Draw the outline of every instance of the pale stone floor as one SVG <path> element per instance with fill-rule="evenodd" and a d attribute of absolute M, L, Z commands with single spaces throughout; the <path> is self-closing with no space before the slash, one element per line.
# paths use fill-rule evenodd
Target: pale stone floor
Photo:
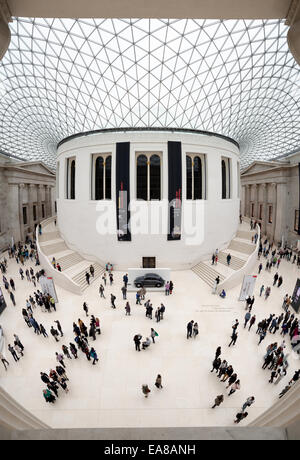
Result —
<path fill-rule="evenodd" d="M 36 335 L 26 326 L 21 313 L 25 300 L 34 290 L 34 286 L 26 280 L 21 281 L 18 272 L 19 266 L 13 261 L 9 261 L 8 276 L 15 278 L 17 307 L 13 307 L 6 295 L 8 306 L 0 318 L 0 323 L 4 328 L 7 344 L 12 340 L 13 333 L 17 333 L 25 346 L 25 357 L 16 364 L 7 350 L 6 354 L 11 364 L 7 373 L 0 365 L 0 384 L 23 406 L 53 428 L 146 427 L 169 427 L 232 426 L 235 415 L 247 397 L 255 395 L 256 404 L 250 408 L 247 423 L 252 421 L 276 401 L 281 390 L 286 384 L 300 364 L 294 353 L 290 353 L 288 375 L 277 385 L 268 384 L 270 372 L 261 370 L 263 355 L 268 344 L 282 339 L 279 333 L 268 335 L 259 348 L 255 327 L 249 332 L 243 329 L 244 303 L 238 301 L 239 287 L 229 290 L 226 301 L 211 294 L 211 289 L 191 271 L 174 271 L 171 276 L 175 286 L 174 294 L 166 298 L 163 293 L 148 293 L 155 308 L 162 302 L 166 305 L 165 319 L 158 324 L 145 317 L 144 307 L 135 305 L 135 293 L 128 293 L 133 315 L 126 317 L 120 289 L 123 273 L 115 273 L 115 285 L 106 289 L 107 298 L 112 291 L 117 297 L 117 310 L 110 308 L 110 302 L 99 298 L 98 291 L 99 284 L 98 280 L 80 297 L 58 287 L 59 304 L 56 313 L 43 313 L 38 309 L 33 312 L 36 319 L 44 324 L 48 332 L 55 319 L 61 322 L 65 336 L 57 345 L 51 335 L 48 339 Z M 67 346 L 73 339 L 72 325 L 79 317 L 89 324 L 82 309 L 83 300 L 87 302 L 91 313 L 100 318 L 102 333 L 94 344 L 100 358 L 98 365 L 93 366 L 80 351 L 78 360 L 66 361 L 70 392 L 66 395 L 59 390 L 61 395 L 54 405 L 46 404 L 42 395 L 43 384 L 38 374 L 56 365 L 55 354 L 64 342 Z M 292 293 L 299 271 L 295 265 L 282 261 L 280 269 L 284 282 L 281 288 L 274 287 L 268 300 L 259 297 L 260 284 L 272 285 L 274 269 L 270 275 L 264 270 L 258 279 L 255 291 L 256 300 L 253 310 L 259 320 L 273 313 L 280 314 L 283 296 L 287 293 Z M 210 370 L 216 348 L 220 345 L 223 351 L 222 356 L 232 364 L 241 381 L 241 390 L 228 398 L 219 408 L 211 409 L 215 396 L 229 391 Z M 157 343 L 145 351 L 135 352 L 133 337 L 137 332 L 148 337 L 152 326 L 159 332 Z M 186 325 L 192 318 L 199 323 L 199 336 L 195 339 L 186 340 Z M 232 324 L 236 317 L 240 320 L 239 336 L 236 346 L 228 348 Z M 162 375 L 164 388 L 160 391 L 153 385 L 158 372 Z M 151 389 L 149 398 L 145 399 L 141 391 L 142 383 L 147 383 Z"/>

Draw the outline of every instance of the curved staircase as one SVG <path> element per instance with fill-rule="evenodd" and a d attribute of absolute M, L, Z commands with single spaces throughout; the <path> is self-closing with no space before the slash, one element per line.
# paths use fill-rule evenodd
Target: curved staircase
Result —
<path fill-rule="evenodd" d="M 45 255 L 51 264 L 53 258 L 55 258 L 56 262 L 60 264 L 62 270 L 61 273 L 74 283 L 78 288 L 79 286 L 81 292 L 88 288 L 88 284 L 85 276 L 86 272 L 90 272 L 90 266 L 94 266 L 94 277 L 90 276 L 90 285 L 103 274 L 105 270 L 100 264 L 85 259 L 77 252 L 69 248 L 64 240 L 61 236 L 57 228 L 54 223 L 54 219 L 48 219 L 42 223 L 42 235 L 38 235 L 38 239 L 41 252 Z M 57 274 L 57 269 L 52 268 Z"/>

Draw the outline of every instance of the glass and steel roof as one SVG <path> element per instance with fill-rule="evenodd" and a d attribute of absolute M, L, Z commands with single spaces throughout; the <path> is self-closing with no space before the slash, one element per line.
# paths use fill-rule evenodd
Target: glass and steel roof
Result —
<path fill-rule="evenodd" d="M 289 51 L 286 37 L 288 29 L 281 20 L 225 20 L 112 19 L 42 19 L 16 18 L 11 24 L 12 40 L 8 51 L 0 64 L 0 149 L 14 155 L 33 160 L 39 159 L 54 167 L 57 143 L 68 136 L 85 131 L 125 127 L 167 127 L 193 129 L 215 132 L 233 138 L 240 144 L 243 167 L 256 159 L 261 160 L 284 154 L 300 146 L 300 69 Z"/>

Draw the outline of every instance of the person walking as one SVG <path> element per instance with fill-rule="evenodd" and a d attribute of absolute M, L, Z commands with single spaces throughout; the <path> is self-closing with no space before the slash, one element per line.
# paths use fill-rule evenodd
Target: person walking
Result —
<path fill-rule="evenodd" d="M 99 361 L 98 356 L 94 348 L 91 348 L 90 352 L 90 356 L 93 360 L 93 363 L 91 364 L 95 365 L 97 361 L 98 362 Z"/>
<path fill-rule="evenodd" d="M 221 346 L 217 347 L 215 355 L 215 359 L 217 359 L 220 355 L 221 357 L 222 350 L 221 352 L 221 347 L 219 347 Z"/>
<path fill-rule="evenodd" d="M 236 391 L 240 390 L 241 386 L 240 384 L 240 380 L 238 380 L 232 384 L 231 387 L 230 391 L 228 395 L 229 396 L 230 396 L 236 392 Z"/>
<path fill-rule="evenodd" d="M 260 289 L 260 297 L 261 297 L 265 289 L 264 285 L 262 285 Z"/>
<path fill-rule="evenodd" d="M 246 328 L 247 324 L 251 318 L 251 316 L 250 312 L 247 312 L 245 315 L 245 319 L 244 317 L 245 321 L 244 324 L 244 328 Z"/>
<path fill-rule="evenodd" d="M 70 355 L 68 347 L 66 345 L 62 345 L 62 349 L 63 353 L 67 358 L 71 360 L 72 359 Z"/>
<path fill-rule="evenodd" d="M 250 331 L 251 327 L 255 324 L 256 320 L 256 316 L 254 315 L 253 315 L 250 320 L 248 331 Z"/>
<path fill-rule="evenodd" d="M 159 389 L 162 389 L 163 388 L 162 383 L 162 378 L 160 374 L 158 374 L 155 382 L 155 386 Z"/>
<path fill-rule="evenodd" d="M 9 366 L 9 363 L 4 356 L 3 353 L 0 352 L 0 359 L 2 363 L 3 364 L 6 371 L 7 371 L 7 366 Z"/>
<path fill-rule="evenodd" d="M 61 325 L 59 321 L 57 320 L 53 321 L 56 323 L 57 327 L 58 330 L 61 336 L 62 337 L 63 337 L 63 333 Z"/>
<path fill-rule="evenodd" d="M 19 360 L 19 359 L 16 352 L 14 348 L 9 344 L 8 346 L 8 350 L 9 350 L 13 357 L 15 362 L 18 362 Z"/>
<path fill-rule="evenodd" d="M 253 403 L 254 405 L 255 400 L 254 396 L 251 396 L 250 398 L 249 396 L 243 405 L 242 408 L 242 412 L 244 412 L 248 406 L 249 408 Z"/>
<path fill-rule="evenodd" d="M 89 286 L 90 284 L 90 276 L 91 276 L 89 272 L 86 272 L 85 275 L 86 281 Z"/>
<path fill-rule="evenodd" d="M 122 294 L 123 296 L 123 300 L 127 300 L 127 289 L 125 285 L 126 284 L 124 284 L 121 289 Z"/>
<path fill-rule="evenodd" d="M 56 352 L 56 358 L 57 362 L 63 366 L 63 368 L 66 368 L 64 361 L 63 355 Z"/>
<path fill-rule="evenodd" d="M 115 302 L 116 298 L 117 297 L 112 294 L 111 295 L 111 308 L 116 309 Z"/>
<path fill-rule="evenodd" d="M 226 258 L 227 264 L 229 266 L 231 261 L 231 257 L 232 258 L 230 253 L 229 253 Z"/>
<path fill-rule="evenodd" d="M 16 306 L 15 296 L 14 296 L 13 292 L 10 292 L 10 295 L 9 293 L 11 301 L 14 307 L 15 306 Z"/>
<path fill-rule="evenodd" d="M 283 279 L 281 275 L 278 279 L 278 283 L 277 285 L 278 289 L 283 283 Z"/>
<path fill-rule="evenodd" d="M 154 342 L 155 344 L 155 337 L 159 335 L 157 333 L 152 327 L 151 329 L 150 335 L 152 339 L 153 344 Z"/>
<path fill-rule="evenodd" d="M 212 365 L 213 366 L 211 371 L 212 373 L 215 369 L 217 374 L 219 371 L 219 369 L 221 365 L 221 360 L 218 356 L 218 358 L 215 358 L 212 364 Z"/>
<path fill-rule="evenodd" d="M 258 345 L 260 345 L 262 341 L 263 341 L 266 336 L 266 331 L 262 330 L 264 331 L 261 331 L 259 336 L 260 338 Z"/>
<path fill-rule="evenodd" d="M 231 336 L 231 341 L 229 345 L 228 344 L 229 348 L 232 344 L 234 346 L 236 342 L 238 337 L 238 333 L 234 331 L 233 332 Z"/>
<path fill-rule="evenodd" d="M 236 416 L 236 420 L 233 422 L 237 424 L 239 423 L 245 418 L 248 416 L 248 412 L 241 412 L 237 414 Z"/>
<path fill-rule="evenodd" d="M 94 278 L 94 273 L 95 271 L 93 265 L 91 265 L 90 268 L 90 273 L 93 278 Z"/>
<path fill-rule="evenodd" d="M 76 346 L 73 343 L 69 343 L 70 350 L 75 359 L 78 359 L 78 354 Z"/>
<path fill-rule="evenodd" d="M 219 407 L 223 402 L 224 401 L 224 397 L 223 395 L 219 395 L 215 398 L 214 405 L 212 407 L 213 410 L 215 407 Z"/>

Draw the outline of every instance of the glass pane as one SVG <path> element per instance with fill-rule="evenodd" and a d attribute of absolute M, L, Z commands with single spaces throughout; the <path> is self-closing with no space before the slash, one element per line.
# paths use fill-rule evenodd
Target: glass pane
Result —
<path fill-rule="evenodd" d="M 105 198 L 107 199 L 111 199 L 111 170 L 112 160 L 111 156 L 110 156 L 106 158 L 105 165 Z"/>
<path fill-rule="evenodd" d="M 226 176 L 226 165 L 224 160 L 222 160 L 222 199 L 226 199 L 226 192 L 227 186 L 226 181 L 227 183 Z"/>
<path fill-rule="evenodd" d="M 161 166 L 160 157 L 157 155 L 152 155 L 150 159 L 150 200 L 160 200 L 161 198 Z"/>
<path fill-rule="evenodd" d="M 147 171 L 147 157 L 144 155 L 140 155 L 137 160 L 137 199 L 145 200 L 146 202 L 147 198 L 147 188 L 148 184 Z"/>
<path fill-rule="evenodd" d="M 192 199 L 192 161 L 190 157 L 188 155 L 186 158 L 186 183 L 187 181 L 186 188 L 186 199 Z"/>
<path fill-rule="evenodd" d="M 202 162 L 201 160 L 198 156 L 194 158 L 194 198 L 195 200 L 200 199 L 202 199 Z"/>
<path fill-rule="evenodd" d="M 104 198 L 104 186 L 103 182 L 104 170 L 104 161 L 102 157 L 98 157 L 96 161 L 95 168 L 95 200 L 103 200 Z"/>

